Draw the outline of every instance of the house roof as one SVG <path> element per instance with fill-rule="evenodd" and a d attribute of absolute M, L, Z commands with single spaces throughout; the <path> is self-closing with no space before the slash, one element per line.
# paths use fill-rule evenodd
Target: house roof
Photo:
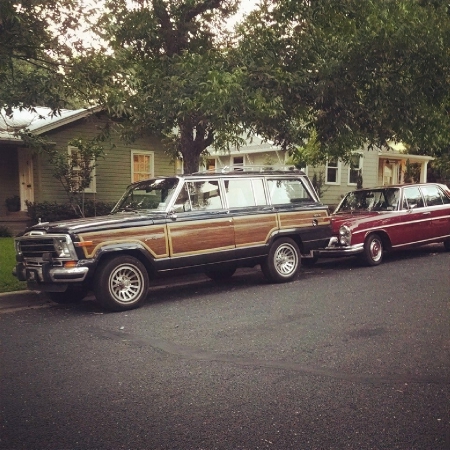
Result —
<path fill-rule="evenodd" d="M 421 163 L 427 161 L 435 160 L 434 159 L 434 157 L 423 155 L 416 155 L 404 153 L 393 151 L 384 152 L 379 150 L 378 154 L 380 158 L 384 158 L 397 161 L 399 160 L 403 160 L 407 159 L 412 163 L 418 162 Z"/>
<path fill-rule="evenodd" d="M 243 135 L 242 137 L 246 143 L 239 148 L 230 148 L 230 152 L 221 152 L 216 150 L 212 147 L 208 149 L 210 155 L 214 157 L 239 155 L 266 152 L 271 152 L 282 151 L 281 147 L 274 145 L 272 141 L 266 140 L 257 135 L 253 135 L 250 139 Z"/>
<path fill-rule="evenodd" d="M 21 140 L 17 134 L 18 132 L 28 130 L 34 134 L 39 135 L 54 129 L 88 116 L 101 108 L 93 107 L 85 109 L 81 109 L 73 110 L 63 109 L 52 115 L 52 109 L 45 107 L 36 107 L 32 110 L 15 108 L 11 116 L 7 115 L 4 109 L 0 109 L 0 141 L 15 142 L 19 143 Z"/>

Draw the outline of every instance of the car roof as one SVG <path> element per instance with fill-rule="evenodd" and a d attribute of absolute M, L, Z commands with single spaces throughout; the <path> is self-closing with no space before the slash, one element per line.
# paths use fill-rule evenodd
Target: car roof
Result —
<path fill-rule="evenodd" d="M 375 187 L 356 189 L 348 192 L 364 191 L 377 190 L 381 189 L 396 188 L 401 188 L 419 186 L 424 186 L 435 185 L 440 186 L 444 189 L 448 190 L 448 187 L 440 183 L 434 182 L 427 182 L 423 183 L 413 183 L 399 184 L 395 184 L 379 186 L 373 186 Z"/>

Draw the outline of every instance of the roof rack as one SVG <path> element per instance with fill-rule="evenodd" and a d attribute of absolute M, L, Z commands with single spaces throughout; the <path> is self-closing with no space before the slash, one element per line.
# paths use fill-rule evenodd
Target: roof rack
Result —
<path fill-rule="evenodd" d="M 216 169 L 211 169 L 192 173 L 191 175 L 200 175 L 223 174 L 231 174 L 254 173 L 267 173 L 271 174 L 282 173 L 303 173 L 301 170 L 297 169 L 293 166 L 285 166 L 281 167 L 271 168 L 266 165 L 251 165 L 253 166 L 232 167 L 226 166 Z"/>

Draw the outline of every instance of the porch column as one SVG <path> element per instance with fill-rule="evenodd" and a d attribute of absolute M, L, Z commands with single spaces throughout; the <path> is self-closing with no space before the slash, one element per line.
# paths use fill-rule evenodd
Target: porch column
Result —
<path fill-rule="evenodd" d="M 428 161 L 424 161 L 421 165 L 421 171 L 420 178 L 420 182 L 423 183 L 427 182 L 427 171 Z"/>

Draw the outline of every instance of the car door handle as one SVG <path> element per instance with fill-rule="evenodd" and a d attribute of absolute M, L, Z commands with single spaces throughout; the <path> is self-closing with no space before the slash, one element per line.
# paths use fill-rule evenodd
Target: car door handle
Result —
<path fill-rule="evenodd" d="M 429 215 L 432 213 L 428 212 L 423 212 L 423 215 Z"/>

